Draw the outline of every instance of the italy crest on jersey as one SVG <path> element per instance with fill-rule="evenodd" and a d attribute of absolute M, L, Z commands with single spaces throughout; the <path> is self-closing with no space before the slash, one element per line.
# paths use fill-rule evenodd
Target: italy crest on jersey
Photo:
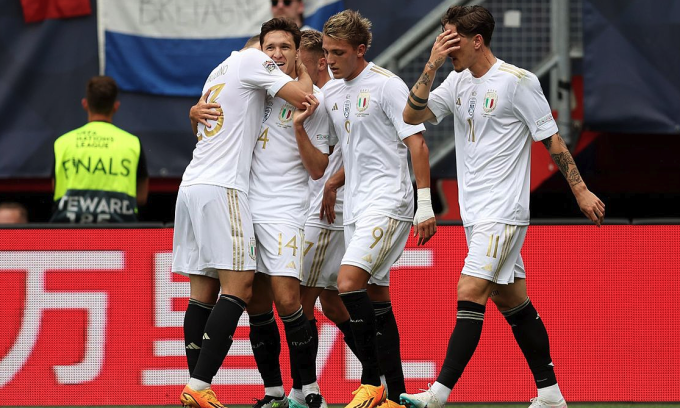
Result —
<path fill-rule="evenodd" d="M 290 121 L 293 117 L 293 112 L 295 111 L 295 107 L 288 103 L 285 103 L 282 107 L 279 116 L 279 120 L 281 123 L 285 123 Z"/>
<path fill-rule="evenodd" d="M 357 108 L 358 112 L 362 112 L 368 109 L 369 104 L 370 100 L 370 94 L 368 90 L 361 90 L 358 96 L 357 103 Z"/>
<path fill-rule="evenodd" d="M 496 91 L 494 90 L 489 90 L 485 95 L 483 107 L 483 110 L 487 113 L 489 113 L 493 111 L 496 107 L 498 100 L 498 96 Z"/>

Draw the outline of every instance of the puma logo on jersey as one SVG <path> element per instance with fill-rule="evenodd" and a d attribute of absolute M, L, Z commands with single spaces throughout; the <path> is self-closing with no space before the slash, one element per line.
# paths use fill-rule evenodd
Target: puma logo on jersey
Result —
<path fill-rule="evenodd" d="M 338 108 L 337 103 L 334 103 L 334 107 L 333 105 L 332 111 L 334 111 L 338 110 Z"/>

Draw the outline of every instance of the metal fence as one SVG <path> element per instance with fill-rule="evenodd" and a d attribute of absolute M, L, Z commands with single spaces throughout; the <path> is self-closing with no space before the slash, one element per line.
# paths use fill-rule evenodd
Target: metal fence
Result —
<path fill-rule="evenodd" d="M 554 54 L 553 45 L 554 21 L 553 8 L 556 4 L 565 6 L 564 2 L 568 2 L 569 18 L 569 48 L 572 57 L 580 57 L 582 53 L 582 25 L 581 20 L 582 0 L 509 0 L 453 1 L 449 0 L 426 16 L 412 29 L 406 33 L 374 60 L 378 65 L 382 65 L 401 77 L 409 88 L 417 81 L 430 55 L 431 47 L 436 36 L 440 31 L 439 19 L 448 7 L 455 4 L 468 5 L 480 4 L 487 8 L 495 16 L 496 26 L 492 40 L 492 50 L 497 57 L 507 62 L 534 72 L 538 69 L 538 74 L 546 74 L 555 61 L 546 61 Z M 426 139 L 431 151 L 431 162 L 435 164 L 453 149 L 453 119 L 449 117 L 437 126 L 426 124 Z M 433 89 L 444 80 L 448 71 L 443 70 L 435 77 Z"/>

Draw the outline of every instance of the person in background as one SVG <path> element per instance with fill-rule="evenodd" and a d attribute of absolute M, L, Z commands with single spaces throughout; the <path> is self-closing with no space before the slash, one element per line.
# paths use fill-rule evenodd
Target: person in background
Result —
<path fill-rule="evenodd" d="M 137 206 L 146 204 L 148 192 L 148 174 L 143 150 L 139 138 L 113 125 L 112 118 L 121 105 L 117 99 L 118 87 L 114 79 L 106 76 L 94 76 L 86 84 L 86 97 L 82 99 L 82 106 L 88 116 L 88 124 L 60 136 L 54 143 L 55 162 L 53 169 L 54 209 L 50 222 L 59 223 L 88 223 L 133 222 L 137 221 Z"/>
<path fill-rule="evenodd" d="M 0 224 L 19 224 L 28 223 L 28 212 L 25 206 L 17 202 L 2 202 L 0 205 Z"/>

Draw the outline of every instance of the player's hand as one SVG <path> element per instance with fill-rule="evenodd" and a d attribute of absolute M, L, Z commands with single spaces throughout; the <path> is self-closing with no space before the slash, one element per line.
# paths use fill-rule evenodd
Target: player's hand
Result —
<path fill-rule="evenodd" d="M 602 225 L 605 214 L 605 204 L 594 194 L 586 189 L 584 191 L 576 195 L 577 202 L 581 211 L 583 212 L 585 216 L 593 222 L 599 227 Z"/>
<path fill-rule="evenodd" d="M 431 203 L 430 188 L 422 188 L 418 190 L 418 207 L 413 220 L 414 230 L 414 236 L 419 236 L 417 245 L 423 245 L 429 241 L 432 236 L 436 233 L 436 220 Z"/>
<path fill-rule="evenodd" d="M 457 32 L 453 32 L 450 30 L 446 30 L 438 35 L 433 45 L 430 58 L 427 63 L 432 69 L 437 70 L 442 66 L 451 52 L 460 49 L 460 38 Z"/>
<path fill-rule="evenodd" d="M 298 126 L 302 126 L 305 120 L 311 116 L 319 106 L 319 102 L 317 98 L 313 95 L 306 95 L 306 101 L 302 103 L 305 108 L 304 110 L 296 109 L 294 113 L 293 118 L 294 125 Z"/>
<path fill-rule="evenodd" d="M 335 220 L 335 206 L 337 195 L 337 189 L 330 185 L 327 181 L 324 186 L 323 196 L 321 205 L 320 214 L 320 220 L 323 220 L 325 217 L 329 224 L 333 224 Z"/>
<path fill-rule="evenodd" d="M 209 120 L 216 121 L 224 114 L 219 103 L 208 103 L 208 97 L 210 93 L 209 89 L 199 100 L 196 105 L 192 106 L 190 110 L 190 118 L 193 122 L 204 124 L 207 128 L 211 127 Z"/>

